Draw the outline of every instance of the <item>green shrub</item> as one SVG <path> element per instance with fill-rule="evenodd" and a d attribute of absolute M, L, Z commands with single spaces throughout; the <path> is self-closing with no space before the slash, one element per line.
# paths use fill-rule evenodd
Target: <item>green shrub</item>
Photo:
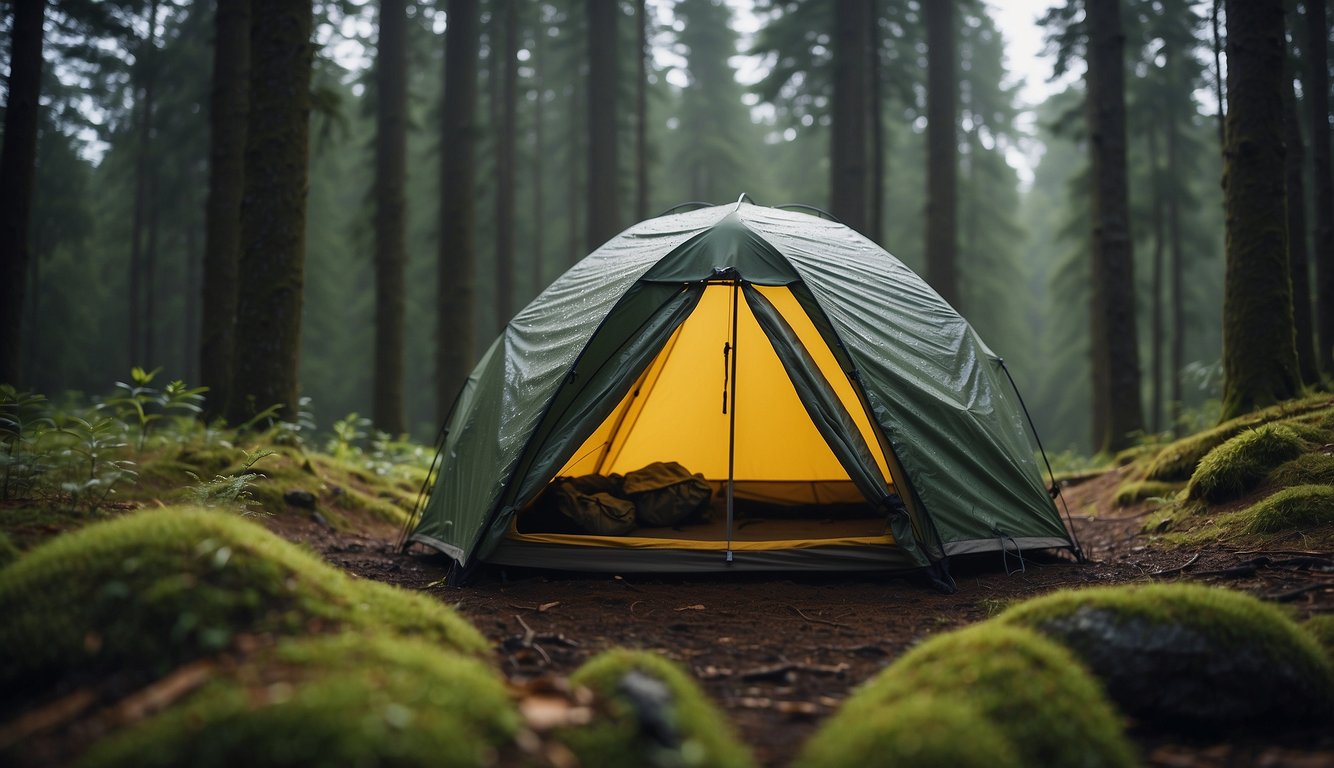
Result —
<path fill-rule="evenodd" d="M 1122 710 L 1148 722 L 1171 723 L 1204 730 L 1241 727 L 1259 729 L 1271 726 L 1324 721 L 1334 709 L 1334 671 L 1314 641 L 1277 608 L 1237 591 L 1186 584 L 1159 584 L 1133 587 L 1110 587 L 1063 591 L 1024 602 L 999 616 L 998 623 L 1035 629 L 1064 644 L 1100 678 L 1109 694 Z"/>
<path fill-rule="evenodd" d="M 1133 481 L 1122 484 L 1118 489 L 1115 498 L 1115 503 L 1119 506 L 1128 506 L 1146 500 L 1156 498 L 1164 498 L 1174 496 L 1181 487 L 1180 483 L 1173 483 L 1157 481 Z"/>
<path fill-rule="evenodd" d="M 304 634 L 325 629 L 383 630 L 417 635 L 467 654 L 482 656 L 489 650 L 484 637 L 449 609 L 424 596 L 350 577 L 253 523 L 230 514 L 187 508 L 164 508 L 90 526 L 46 542 L 0 573 L 0 646 L 0 692 L 38 691 L 38 685 L 56 685 L 62 676 L 109 670 L 154 675 L 188 659 L 220 650 L 240 633 Z"/>
<path fill-rule="evenodd" d="M 836 715 L 841 722 L 869 721 L 878 712 L 917 695 L 931 695 L 953 700 L 966 700 L 976 713 L 1008 737 L 1021 765 L 1134 766 L 1138 762 L 1123 735 L 1119 720 L 1092 677 L 1066 649 L 1030 630 L 989 622 L 934 637 L 903 655 L 873 680 L 859 688 Z"/>
<path fill-rule="evenodd" d="M 723 715 L 684 671 L 662 656 L 646 651 L 615 649 L 595 656 L 571 676 L 571 682 L 591 689 L 596 696 L 600 715 L 586 727 L 561 729 L 555 737 L 569 747 L 583 765 L 636 767 L 646 765 L 714 766 L 749 766 L 753 762 L 749 752 L 733 736 Z M 627 689 L 633 679 L 653 687 L 664 699 L 649 713 L 642 712 L 643 698 L 634 696 Z"/>
<path fill-rule="evenodd" d="M 1278 491 L 1249 508 L 1250 518 L 1246 528 L 1249 533 L 1265 534 L 1334 524 L 1334 487 L 1326 485 L 1298 485 Z"/>
<path fill-rule="evenodd" d="M 1014 747 L 1001 730 L 976 712 L 968 703 L 969 693 L 954 696 L 914 695 L 889 703 L 885 708 L 853 717 L 835 713 L 806 744 L 794 764 L 795 768 L 859 768 L 876 765 L 906 768 L 1017 768 L 1022 765 Z"/>
<path fill-rule="evenodd" d="M 1266 480 L 1275 487 L 1283 487 L 1301 485 L 1334 485 L 1334 454 L 1320 453 L 1305 453 L 1285 463 L 1272 471 Z"/>
<path fill-rule="evenodd" d="M 1209 452 L 1199 463 L 1187 486 L 1187 498 L 1194 500 L 1204 500 L 1216 503 L 1236 498 L 1257 486 L 1274 468 L 1300 455 L 1305 450 L 1305 444 L 1294 429 L 1286 425 L 1268 424 L 1241 433 Z"/>
<path fill-rule="evenodd" d="M 211 683 L 184 704 L 95 746 L 80 763 L 85 768 L 193 766 L 207 768 L 331 765 L 378 766 L 483 766 L 496 764 L 498 752 L 511 743 L 520 726 L 519 717 L 500 678 L 480 662 L 459 656 L 424 642 L 386 637 L 342 635 L 337 637 L 285 642 L 269 653 L 233 671 L 228 678 Z"/>

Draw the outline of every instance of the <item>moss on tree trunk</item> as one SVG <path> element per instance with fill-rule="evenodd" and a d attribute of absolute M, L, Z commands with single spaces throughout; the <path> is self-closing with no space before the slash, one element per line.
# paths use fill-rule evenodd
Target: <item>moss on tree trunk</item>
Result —
<path fill-rule="evenodd" d="M 1227 263 L 1224 296 L 1223 361 L 1224 365 L 1223 420 L 1293 397 L 1300 391 L 1293 321 L 1291 282 L 1288 268 L 1283 133 L 1282 77 L 1285 48 L 1282 0 L 1255 0 L 1230 4 L 1227 25 L 1229 76 L 1224 182 Z"/>

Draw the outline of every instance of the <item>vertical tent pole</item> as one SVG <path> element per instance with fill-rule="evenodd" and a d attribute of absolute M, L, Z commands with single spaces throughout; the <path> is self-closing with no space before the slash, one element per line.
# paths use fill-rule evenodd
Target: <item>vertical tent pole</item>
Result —
<path fill-rule="evenodd" d="M 735 429 L 737 402 L 736 394 L 738 306 L 739 286 L 741 281 L 737 280 L 733 282 L 731 338 L 732 353 L 730 364 L 730 391 L 731 409 L 729 414 L 728 479 L 726 504 L 727 526 L 727 542 L 726 561 L 729 565 L 733 562 L 732 541 L 734 514 L 734 485 Z"/>

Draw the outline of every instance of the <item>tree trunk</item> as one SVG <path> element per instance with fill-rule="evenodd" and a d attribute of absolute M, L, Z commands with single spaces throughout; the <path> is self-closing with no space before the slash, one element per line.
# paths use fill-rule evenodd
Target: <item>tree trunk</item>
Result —
<path fill-rule="evenodd" d="M 149 264 L 145 252 L 145 230 L 149 229 L 148 214 L 151 204 L 151 176 L 154 172 L 152 160 L 153 129 L 156 70 L 155 42 L 159 0 L 150 0 L 147 18 L 147 31 L 140 45 L 138 60 L 143 78 L 135 108 L 137 124 L 137 143 L 135 149 L 134 192 L 132 209 L 128 273 L 129 293 L 127 304 L 128 316 L 128 351 L 130 364 L 153 368 L 153 361 L 148 357 L 152 347 L 147 340 L 153 329 L 145 320 L 146 308 L 151 301 Z"/>
<path fill-rule="evenodd" d="M 1327 18 L 1324 0 L 1305 3 L 1307 28 L 1306 77 L 1303 89 L 1312 123 L 1311 138 L 1312 179 L 1314 202 L 1314 249 L 1312 255 L 1316 271 L 1317 351 L 1321 369 L 1334 375 L 1334 181 L 1331 177 L 1327 44 Z M 1233 28 L 1229 20 L 1229 37 Z"/>
<path fill-rule="evenodd" d="M 438 265 L 438 306 L 436 352 L 436 401 L 439 420 L 443 420 L 474 364 L 475 327 L 476 319 L 474 188 L 474 152 L 480 23 L 478 0 L 449 0 L 447 10 L 446 46 L 442 112 L 440 186 L 441 199 Z"/>
<path fill-rule="evenodd" d="M 40 107 L 39 100 L 43 61 L 42 47 L 45 0 L 14 3 L 7 107 L 5 112 L 3 146 L 0 150 L 0 321 L 6 331 L 0 333 L 0 383 L 22 387 L 25 381 L 21 365 L 21 327 L 30 252 L 31 213 L 34 190 L 36 148 Z"/>
<path fill-rule="evenodd" d="M 1143 430 L 1136 328 L 1132 243 L 1129 225 L 1124 88 L 1124 40 L 1118 0 L 1087 0 L 1087 20 L 1089 31 L 1086 108 L 1089 128 L 1093 191 L 1091 209 L 1093 228 L 1092 246 L 1093 314 L 1090 340 L 1094 354 L 1102 360 L 1094 369 L 1095 402 L 1105 402 L 1105 429 L 1099 450 L 1114 452 L 1132 445 L 1135 434 Z"/>
<path fill-rule="evenodd" d="M 205 408 L 206 417 L 215 418 L 226 414 L 230 397 L 241 237 L 240 226 L 245 164 L 245 138 L 249 106 L 249 52 L 250 0 L 218 0 L 215 22 L 215 40 L 210 108 L 210 168 L 206 215 L 206 234 L 203 273 L 200 351 L 200 382 L 209 388 Z"/>
<path fill-rule="evenodd" d="M 648 88 L 647 77 L 648 59 L 651 54 L 648 44 L 647 35 L 649 23 L 646 0 L 637 0 L 637 63 L 636 94 L 636 219 L 641 221 L 649 217 L 649 184 L 647 138 L 647 92 Z"/>
<path fill-rule="evenodd" d="M 496 311 L 499 328 L 503 328 L 513 316 L 514 287 L 515 167 L 517 132 L 517 84 L 519 43 L 516 0 L 504 0 L 498 12 L 503 21 L 503 45 L 496 51 L 502 57 L 498 67 L 500 78 L 500 115 L 496 176 L 497 187 L 496 198 Z"/>
<path fill-rule="evenodd" d="M 882 68 L 881 55 L 881 41 L 879 23 L 879 2 L 872 0 L 868 5 L 870 40 L 868 55 L 868 65 L 870 112 L 871 173 L 869 210 L 866 236 L 878 243 L 884 243 L 884 188 L 886 172 L 885 166 L 886 158 L 884 137 Z"/>
<path fill-rule="evenodd" d="M 1220 32 L 1219 11 L 1223 0 L 1213 0 L 1210 19 L 1212 31 L 1212 49 L 1214 64 L 1214 76 L 1215 96 L 1217 103 L 1217 130 L 1220 149 L 1225 144 L 1225 112 L 1226 98 L 1224 90 L 1224 77 L 1222 67 L 1222 38 Z"/>
<path fill-rule="evenodd" d="M 957 184 L 958 162 L 955 32 L 953 0 L 924 3 L 927 43 L 927 212 L 925 243 L 928 282 L 951 306 L 960 307 L 957 268 Z"/>
<path fill-rule="evenodd" d="M 1184 283 L 1185 279 L 1184 256 L 1181 228 L 1180 190 L 1175 190 L 1167 199 L 1167 216 L 1168 236 L 1171 270 L 1171 307 L 1172 343 L 1170 359 L 1171 373 L 1171 385 L 1169 419 L 1175 434 L 1179 434 L 1182 428 L 1181 419 L 1183 404 L 1183 373 L 1185 366 L 1185 341 L 1186 335 Z M 1181 129 L 1180 106 L 1173 100 L 1164 106 L 1168 129 L 1166 139 L 1166 174 L 1168 179 L 1179 179 L 1179 137 Z M 1173 71 L 1179 73 L 1179 63 Z"/>
<path fill-rule="evenodd" d="M 1296 98 L 1293 74 L 1288 66 L 1285 70 L 1283 95 L 1285 154 L 1285 186 L 1287 198 L 1287 253 L 1293 300 L 1293 319 L 1299 373 L 1304 384 L 1316 386 L 1320 382 L 1319 361 L 1316 356 L 1311 303 L 1311 290 L 1306 238 L 1304 175 L 1305 154 L 1302 134 L 1300 113 Z M 1291 64 L 1291 56 L 1285 56 L 1285 63 Z"/>
<path fill-rule="evenodd" d="M 1293 321 L 1291 285 L 1287 259 L 1283 133 L 1282 77 L 1285 49 L 1282 0 L 1250 0 L 1229 4 L 1227 20 L 1228 96 L 1224 180 L 1227 261 L 1223 315 L 1223 348 L 1224 380 L 1222 420 L 1228 419 L 1294 396 L 1300 391 Z"/>
<path fill-rule="evenodd" d="M 404 368 L 406 289 L 405 279 L 406 255 L 407 24 L 405 0 L 381 0 L 375 71 L 376 114 L 374 205 L 376 297 L 375 322 L 375 357 L 372 416 L 375 427 L 394 436 L 406 433 L 404 395 Z"/>
<path fill-rule="evenodd" d="M 831 105 L 830 160 L 830 208 L 832 213 L 846 225 L 859 232 L 866 232 L 868 221 L 870 174 L 867 153 L 869 125 L 869 89 L 867 80 L 870 40 L 870 30 L 866 23 L 865 4 L 871 0 L 843 0 L 834 4 L 833 69 L 833 88 Z"/>
<path fill-rule="evenodd" d="M 231 423 L 242 423 L 259 411 L 279 403 L 278 416 L 285 421 L 296 421 L 299 389 L 298 373 L 304 267 L 310 100 L 312 0 L 267 0 L 253 4 L 251 20 L 250 120 L 247 127 L 240 272 L 246 279 L 238 294 L 233 387 L 228 413 Z"/>
<path fill-rule="evenodd" d="M 533 216 L 532 293 L 537 296 L 546 286 L 544 274 L 545 234 L 544 184 L 545 142 L 544 132 L 545 128 L 544 111 L 545 90 L 544 77 L 544 40 L 546 36 L 546 27 L 540 6 L 536 11 L 538 19 L 534 36 L 533 56 L 531 64 L 534 74 L 534 87 L 536 94 L 534 105 L 532 190 L 533 196 Z"/>
<path fill-rule="evenodd" d="M 1153 246 L 1151 272 L 1151 331 L 1150 335 L 1151 353 L 1149 428 L 1152 433 L 1158 433 L 1161 429 L 1163 397 L 1164 317 L 1163 285 L 1164 281 L 1165 219 L 1162 171 L 1160 167 L 1158 133 L 1157 126 L 1149 126 L 1148 139 L 1152 196 Z M 1166 130 L 1175 130 L 1169 122 Z"/>
<path fill-rule="evenodd" d="M 617 122 L 619 118 L 617 92 L 620 84 L 617 24 L 619 9 L 617 0 L 586 0 L 586 10 L 589 29 L 588 38 L 588 172 L 587 249 L 597 248 L 620 231 L 621 225 L 617 187 L 619 178 Z"/>

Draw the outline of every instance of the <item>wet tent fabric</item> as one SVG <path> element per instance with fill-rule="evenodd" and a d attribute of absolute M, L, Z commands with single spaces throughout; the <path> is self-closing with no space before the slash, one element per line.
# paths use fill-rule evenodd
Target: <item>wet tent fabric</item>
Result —
<path fill-rule="evenodd" d="M 842 426 L 861 444 L 841 447 L 840 462 L 865 487 L 888 470 L 910 511 L 896 519 L 894 563 L 925 565 L 948 554 L 1006 547 L 1064 547 L 1071 543 L 1042 484 L 1017 402 L 995 357 L 962 318 L 913 273 L 886 252 L 842 225 L 806 215 L 742 203 L 652 219 L 628 229 L 573 267 L 516 316 L 478 364 L 448 421 L 435 488 L 410 539 L 432 545 L 464 564 L 488 557 L 502 543 L 516 509 L 537 494 L 603 423 L 704 299 L 708 280 L 732 279 L 748 285 L 747 302 L 769 318 L 765 335 L 782 334 L 763 303 L 798 302 L 827 346 L 805 344 L 781 361 L 797 385 L 805 355 L 834 355 L 873 420 L 875 441 L 866 441 L 863 426 Z M 823 434 L 851 415 L 817 407 L 819 384 L 806 381 L 802 400 Z M 577 560 L 550 544 L 548 564 Z M 872 565 L 876 554 L 858 550 L 847 559 Z M 786 329 L 800 339 L 812 332 Z"/>

